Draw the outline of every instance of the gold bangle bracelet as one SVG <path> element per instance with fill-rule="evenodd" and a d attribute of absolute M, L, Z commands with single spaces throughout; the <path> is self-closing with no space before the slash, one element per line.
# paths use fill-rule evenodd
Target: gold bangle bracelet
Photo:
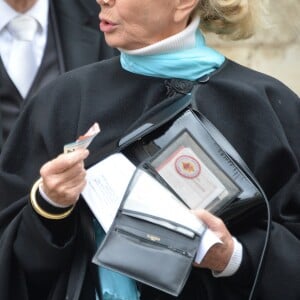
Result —
<path fill-rule="evenodd" d="M 42 209 L 38 204 L 36 198 L 36 193 L 39 186 L 42 181 L 42 178 L 39 178 L 34 184 L 31 190 L 30 197 L 31 204 L 36 213 L 37 213 L 41 216 L 47 219 L 56 220 L 64 219 L 65 218 L 69 215 L 70 215 L 73 209 L 74 209 L 74 205 L 68 210 L 63 213 L 59 214 L 55 214 L 49 213 Z"/>

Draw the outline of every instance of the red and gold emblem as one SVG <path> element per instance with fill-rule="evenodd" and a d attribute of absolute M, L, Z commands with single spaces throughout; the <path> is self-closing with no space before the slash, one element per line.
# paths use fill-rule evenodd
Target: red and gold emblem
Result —
<path fill-rule="evenodd" d="M 187 155 L 180 155 L 175 161 L 175 168 L 178 173 L 182 176 L 186 178 L 191 178 L 191 179 L 195 178 L 199 175 L 201 171 L 201 167 L 199 161 L 194 158 L 194 157 Z"/>

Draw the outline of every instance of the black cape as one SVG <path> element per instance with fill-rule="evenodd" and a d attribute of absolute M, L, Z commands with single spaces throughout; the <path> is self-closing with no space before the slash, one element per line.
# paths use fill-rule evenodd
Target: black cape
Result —
<path fill-rule="evenodd" d="M 3 150 L 0 163 L 0 226 L 1 230 L 0 251 L 0 299 L 77 299 L 75 288 L 66 296 L 69 277 L 81 288 L 80 299 L 94 299 L 94 267 L 90 262 L 94 252 L 91 216 L 83 200 L 79 201 L 72 215 L 65 220 L 52 222 L 41 218 L 32 210 L 29 200 L 29 193 L 33 183 L 38 178 L 41 165 L 61 153 L 65 144 L 73 141 L 97 121 L 101 127 L 101 132 L 90 146 L 90 156 L 86 161 L 86 167 L 90 166 L 114 151 L 120 138 L 141 124 L 153 107 L 187 92 L 185 81 L 178 81 L 174 85 L 172 80 L 148 77 L 130 73 L 121 69 L 119 58 L 93 64 L 65 74 L 43 90 L 27 104 Z M 283 299 L 300 300 L 300 186 L 299 175 L 300 147 L 300 99 L 281 83 L 274 79 L 227 60 L 219 70 L 200 81 L 197 91 L 197 107 L 223 134 L 232 144 L 251 169 L 267 195 L 271 206 L 272 218 L 271 236 L 263 270 L 257 287 L 257 299 L 271 300 Z M 209 270 L 194 269 L 179 299 L 217 300 L 221 299 L 240 300 L 248 298 L 260 257 L 266 233 L 266 213 L 262 210 L 229 228 L 231 232 L 243 245 L 243 259 L 239 270 L 232 276 L 225 278 L 214 278 Z M 174 299 L 169 296 L 147 287 L 141 287 L 143 299 Z"/>

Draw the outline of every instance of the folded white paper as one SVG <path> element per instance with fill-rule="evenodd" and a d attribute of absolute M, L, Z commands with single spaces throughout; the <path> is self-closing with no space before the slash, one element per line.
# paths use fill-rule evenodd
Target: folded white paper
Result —
<path fill-rule="evenodd" d="M 113 221 L 119 207 L 128 184 L 135 170 L 135 166 L 121 153 L 116 153 L 101 161 L 87 170 L 87 183 L 82 193 L 85 200 L 106 233 L 108 231 Z"/>
<path fill-rule="evenodd" d="M 169 223 L 170 227 L 173 223 L 174 230 L 183 233 L 183 229 L 187 229 L 194 233 L 198 234 L 201 236 L 205 228 L 204 224 L 192 213 L 190 209 L 169 190 L 161 184 L 154 178 L 143 170 L 138 170 L 133 181 L 123 206 L 124 211 L 127 212 L 135 213 L 136 217 L 144 218 L 143 216 L 148 218 L 148 221 L 152 216 L 152 222 L 164 226 Z M 164 221 L 164 223 L 158 221 Z"/>

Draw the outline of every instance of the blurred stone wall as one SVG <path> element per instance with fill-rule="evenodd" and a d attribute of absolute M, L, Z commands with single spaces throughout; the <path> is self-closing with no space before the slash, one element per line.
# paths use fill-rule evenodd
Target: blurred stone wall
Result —
<path fill-rule="evenodd" d="M 230 42 L 219 39 L 214 35 L 207 35 L 207 44 L 215 48 L 228 57 L 242 64 L 250 67 L 254 69 L 268 74 L 278 79 L 283 82 L 292 89 L 300 96 L 300 0 L 263 0 L 268 2 L 268 6 L 269 16 L 268 21 L 269 25 L 264 28 L 259 29 L 255 36 L 247 40 Z"/>

